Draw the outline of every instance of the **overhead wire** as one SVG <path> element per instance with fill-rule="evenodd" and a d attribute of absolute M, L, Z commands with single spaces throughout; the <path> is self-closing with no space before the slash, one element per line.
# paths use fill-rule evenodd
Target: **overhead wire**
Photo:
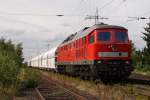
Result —
<path fill-rule="evenodd" d="M 102 10 L 103 9 L 115 1 L 116 0 L 112 0 L 108 2 L 98 9 Z"/>
<path fill-rule="evenodd" d="M 112 4 L 115 0 L 112 0 L 106 3 L 100 7 L 97 7 L 96 5 L 96 15 L 100 16 L 99 15 L 98 13 L 100 12 L 97 10 L 102 10 L 108 6 L 108 5 Z M 110 19 L 108 18 L 102 17 L 102 21 L 104 19 Z M 96 22 L 96 21 L 95 20 L 95 22 Z"/>
<path fill-rule="evenodd" d="M 15 12 L 6 12 L 0 11 L 0 16 L 5 16 L 3 15 L 12 16 L 31 16 L 35 17 L 36 16 L 42 16 L 42 17 L 46 16 L 44 17 L 49 16 L 54 16 L 58 17 L 67 16 L 83 16 L 85 15 L 81 15 L 77 14 L 79 15 L 75 14 L 77 15 L 72 14 L 68 14 L 60 13 L 62 14 L 58 13 L 60 14 L 54 13 L 56 14 L 52 13 L 54 14 L 46 13 L 29 13 L 31 12 L 26 13 L 22 12 L 21 13 L 17 12 L 19 13 Z"/>
<path fill-rule="evenodd" d="M 27 25 L 31 27 L 33 27 L 39 29 L 50 31 L 47 27 L 39 25 L 38 25 L 31 23 L 19 20 L 17 20 L 13 18 L 9 18 L 4 16 L 0 16 L 0 18 L 2 18 L 8 21 L 22 24 Z"/>
<path fill-rule="evenodd" d="M 150 14 L 150 11 L 147 12 L 141 15 L 146 15 Z"/>
<path fill-rule="evenodd" d="M 74 15 L 74 13 L 75 12 L 79 9 L 81 9 L 79 8 L 83 6 L 81 6 L 82 2 L 83 2 L 85 1 L 81 0 L 77 3 L 77 5 L 73 11 L 72 12 L 73 14 L 69 14 L 69 15 L 64 14 L 64 16 L 73 16 L 78 17 L 83 16 L 85 15 Z M 73 30 L 71 29 L 75 26 L 71 25 L 73 26 L 70 26 L 70 30 Z M 79 24 L 82 22 L 80 21 L 78 24 Z M 53 16 L 53 15 L 49 15 L 52 16 Z M 54 16 L 55 16 L 56 15 L 54 15 Z M 80 25 L 78 25 L 78 26 L 79 26 Z"/>
<path fill-rule="evenodd" d="M 149 13 L 145 13 L 132 17 L 127 17 L 131 19 L 127 20 L 126 21 L 126 22 L 118 23 L 121 24 L 128 23 L 128 22 L 137 21 L 141 20 L 150 19 L 150 17 L 144 17 L 141 15 L 147 14 Z M 150 14 L 150 11 L 149 12 Z M 142 17 L 139 17 L 140 16 Z"/>
<path fill-rule="evenodd" d="M 79 0 L 81 1 L 77 2 L 76 6 L 73 10 L 72 13 L 73 13 L 77 12 L 78 10 L 81 11 L 83 7 L 82 4 L 84 3 L 85 5 L 85 1 L 83 0 Z M 78 20 L 76 24 L 70 26 L 70 31 L 76 26 L 80 26 L 81 24 L 81 22 L 82 24 L 84 20 L 80 20 L 82 19 L 79 17 L 84 17 L 85 15 L 84 15 L 79 14 L 75 16 L 79 19 L 76 20 Z M 74 14 L 70 14 L 72 15 Z M 64 16 L 65 16 L 65 15 L 64 14 Z M 78 15 L 79 15 L 79 16 L 78 17 Z M 71 33 L 70 32 L 70 34 L 71 34 Z"/>
<path fill-rule="evenodd" d="M 120 7 L 126 2 L 124 0 L 120 0 L 122 1 L 114 8 L 115 12 L 112 14 L 115 14 L 119 9 L 120 11 Z"/>
<path fill-rule="evenodd" d="M 138 19 L 138 21 L 142 19 L 150 19 L 150 17 L 148 17 L 148 18 L 143 16 L 143 15 L 147 15 L 150 14 L 150 11 L 149 11 L 142 13 L 138 15 L 130 17 L 130 16 L 127 17 L 131 19 L 124 21 L 126 22 L 118 23 L 120 24 L 129 23 L 127 22 L 137 21 Z"/>

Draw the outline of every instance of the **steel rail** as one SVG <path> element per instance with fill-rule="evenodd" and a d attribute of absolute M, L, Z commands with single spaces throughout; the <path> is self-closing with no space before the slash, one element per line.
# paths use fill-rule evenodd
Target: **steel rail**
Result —
<path fill-rule="evenodd" d="M 45 99 L 40 92 L 38 88 L 35 88 L 35 90 L 39 96 L 39 97 L 41 100 L 45 100 Z"/>
<path fill-rule="evenodd" d="M 56 86 L 57 86 L 65 91 L 70 94 L 78 98 L 78 100 L 87 100 L 87 99 L 79 94 L 72 91 L 66 88 L 59 83 L 54 83 L 47 78 L 49 77 L 44 76 L 46 77 L 42 77 L 50 83 L 56 84 Z"/>

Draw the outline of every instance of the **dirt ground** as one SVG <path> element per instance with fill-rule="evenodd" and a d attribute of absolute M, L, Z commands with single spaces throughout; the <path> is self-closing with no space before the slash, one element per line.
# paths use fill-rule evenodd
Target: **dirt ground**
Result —
<path fill-rule="evenodd" d="M 37 94 L 35 90 L 36 89 L 31 89 L 27 88 L 29 89 L 23 89 L 20 91 L 19 92 L 17 96 L 15 96 L 13 100 L 40 100 L 40 99 Z"/>

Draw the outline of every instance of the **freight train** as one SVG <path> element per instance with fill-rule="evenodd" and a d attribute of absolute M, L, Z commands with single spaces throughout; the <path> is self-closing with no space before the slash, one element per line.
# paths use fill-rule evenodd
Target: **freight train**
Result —
<path fill-rule="evenodd" d="M 131 43 L 128 36 L 128 30 L 125 28 L 120 26 L 104 24 L 97 24 L 90 27 L 87 27 L 69 36 L 57 47 L 52 50 L 49 51 L 38 56 L 34 57 L 28 61 L 28 66 L 36 67 L 39 68 L 50 69 L 56 71 L 56 72 L 75 76 L 79 76 L 83 78 L 88 78 L 115 79 L 123 79 L 128 77 L 133 70 L 132 62 L 131 57 Z"/>

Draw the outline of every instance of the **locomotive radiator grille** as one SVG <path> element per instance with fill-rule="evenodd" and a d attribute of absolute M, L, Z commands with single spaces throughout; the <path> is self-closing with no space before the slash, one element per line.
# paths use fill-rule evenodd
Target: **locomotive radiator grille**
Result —
<path fill-rule="evenodd" d="M 128 52 L 98 52 L 98 57 L 128 57 Z"/>

